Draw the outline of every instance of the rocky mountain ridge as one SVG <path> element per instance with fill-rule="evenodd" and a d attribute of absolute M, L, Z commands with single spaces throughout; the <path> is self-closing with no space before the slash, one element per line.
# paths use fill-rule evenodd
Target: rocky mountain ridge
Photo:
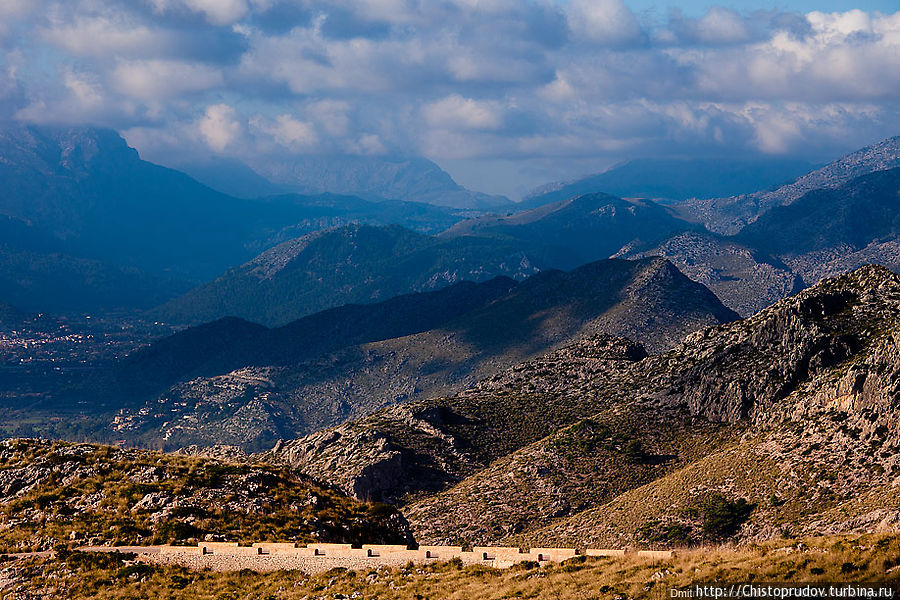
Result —
<path fill-rule="evenodd" d="M 900 278 L 882 267 L 864 267 L 848 275 L 827 280 L 745 320 L 701 330 L 667 353 L 644 357 L 636 347 L 595 340 L 516 367 L 461 394 L 387 410 L 279 447 L 270 457 L 325 477 L 350 493 L 386 497 L 402 504 L 419 539 L 436 541 L 584 540 L 604 544 L 691 543 L 702 531 L 694 516 L 704 497 L 745 498 L 757 507 L 738 529 L 743 538 L 763 539 L 784 530 L 831 531 L 890 517 L 897 495 L 889 486 L 898 473 L 898 441 L 894 439 L 897 356 L 894 336 L 900 321 Z M 872 500 L 868 488 L 887 494 L 882 512 L 865 513 Z M 828 472 L 826 482 L 811 493 L 808 478 Z M 602 348 L 635 348 L 609 355 Z M 836 518 L 841 509 L 852 517 Z"/>
<path fill-rule="evenodd" d="M 896 200 L 900 191 L 900 168 L 891 168 L 866 174 L 834 187 L 813 190 L 785 206 L 776 206 L 745 227 L 736 235 L 727 237 L 708 232 L 687 232 L 676 235 L 653 247 L 632 247 L 623 249 L 617 256 L 632 258 L 660 255 L 669 259 L 691 278 L 709 287 L 729 306 L 745 316 L 751 315 L 775 301 L 827 277 L 841 274 L 867 263 L 881 264 L 895 270 L 900 269 L 900 256 L 897 252 L 900 214 Z"/>

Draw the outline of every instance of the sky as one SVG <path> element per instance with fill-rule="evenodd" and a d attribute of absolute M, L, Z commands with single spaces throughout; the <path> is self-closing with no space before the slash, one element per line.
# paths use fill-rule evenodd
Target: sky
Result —
<path fill-rule="evenodd" d="M 475 189 L 517 197 L 539 183 L 576 177 L 632 158 L 792 156 L 820 162 L 900 132 L 900 15 L 893 0 L 852 1 L 660 2 L 652 0 L 125 0 L 0 0 L 0 117 L 35 124 L 90 124 L 115 128 L 150 161 L 174 165 L 220 155 L 252 163 L 291 155 L 427 156 L 448 170 L 458 181 Z"/>

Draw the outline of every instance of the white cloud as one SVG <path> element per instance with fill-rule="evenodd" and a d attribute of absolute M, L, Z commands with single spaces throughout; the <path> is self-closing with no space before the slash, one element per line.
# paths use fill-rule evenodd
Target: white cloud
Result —
<path fill-rule="evenodd" d="M 247 15 L 250 8 L 245 0 L 148 0 L 158 12 L 163 12 L 186 9 L 193 12 L 202 14 L 211 23 L 215 25 L 230 25 L 242 19 Z"/>
<path fill-rule="evenodd" d="M 363 134 L 359 139 L 351 143 L 347 146 L 347 150 L 352 154 L 375 156 L 386 154 L 388 151 L 378 135 L 374 134 Z"/>
<path fill-rule="evenodd" d="M 207 90 L 222 86 L 225 78 L 219 69 L 205 65 L 163 60 L 142 60 L 138 61 L 120 61 L 113 70 L 111 76 L 115 89 L 128 96 L 147 101 L 159 100 Z"/>
<path fill-rule="evenodd" d="M 316 123 L 319 129 L 328 135 L 339 138 L 345 136 L 350 132 L 351 124 L 351 120 L 349 114 L 351 107 L 350 103 L 344 100 L 323 100 L 314 102 L 306 106 L 305 111 Z"/>
<path fill-rule="evenodd" d="M 744 42 L 750 39 L 750 32 L 746 22 L 734 11 L 716 6 L 713 6 L 704 17 L 697 22 L 696 29 L 696 34 L 699 41 L 709 44 L 728 44 Z"/>
<path fill-rule="evenodd" d="M 568 8 L 568 20 L 570 28 L 580 37 L 590 42 L 611 45 L 629 44 L 640 40 L 643 34 L 640 26 L 634 14 L 621 0 L 572 0 Z"/>
<path fill-rule="evenodd" d="M 503 121 L 503 114 L 497 103 L 480 101 L 455 94 L 426 105 L 423 109 L 423 115 L 429 126 L 442 128 L 455 129 L 490 130 L 499 128 Z"/>
<path fill-rule="evenodd" d="M 297 152 L 307 150 L 315 146 L 318 142 L 318 135 L 313 124 L 306 121 L 301 121 L 287 114 L 276 116 L 275 121 L 270 121 L 258 116 L 250 120 L 251 126 L 274 139 L 277 143 L 289 149 Z"/>
<path fill-rule="evenodd" d="M 57 19 L 49 26 L 42 29 L 41 34 L 47 41 L 76 55 L 106 56 L 149 52 L 171 42 L 171 37 L 161 30 L 153 30 L 145 24 L 129 22 L 120 15 L 118 19 L 107 16 L 80 17 L 71 22 Z"/>
<path fill-rule="evenodd" d="M 5 24 L 11 21 L 23 18 L 33 11 L 38 8 L 38 4 L 31 0 L 3 0 L 0 4 L 0 22 Z"/>
<path fill-rule="evenodd" d="M 218 104 L 207 107 L 205 115 L 200 120 L 197 125 L 200 135 L 209 147 L 216 152 L 223 152 L 241 137 L 243 127 L 234 108 L 226 104 Z"/>

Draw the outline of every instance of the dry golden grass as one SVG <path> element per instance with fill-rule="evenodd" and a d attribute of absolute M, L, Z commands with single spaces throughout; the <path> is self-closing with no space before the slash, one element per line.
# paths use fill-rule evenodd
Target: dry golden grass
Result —
<path fill-rule="evenodd" d="M 293 572 L 260 574 L 247 571 L 228 573 L 197 572 L 175 567 L 127 567 L 111 558 L 70 558 L 68 565 L 58 562 L 39 563 L 30 568 L 35 574 L 27 585 L 28 591 L 76 600 L 91 598 L 102 600 L 146 599 L 223 600 L 301 600 L 346 598 L 389 600 L 495 600 L 515 598 L 592 600 L 620 598 L 667 598 L 669 588 L 701 583 L 772 582 L 806 582 L 889 583 L 900 587 L 900 535 L 867 535 L 770 542 L 738 548 L 717 547 L 684 552 L 669 560 L 650 560 L 631 555 L 623 559 L 577 559 L 544 568 L 529 564 L 503 571 L 481 567 L 462 567 L 459 563 L 359 572 L 337 570 L 311 577 Z"/>

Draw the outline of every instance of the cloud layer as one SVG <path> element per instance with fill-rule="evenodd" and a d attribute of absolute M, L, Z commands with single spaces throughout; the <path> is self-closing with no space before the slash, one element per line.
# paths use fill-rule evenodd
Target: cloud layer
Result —
<path fill-rule="evenodd" d="M 215 152 L 245 158 L 287 153 L 424 154 L 440 162 L 485 160 L 565 172 L 637 156 L 699 154 L 795 153 L 819 159 L 900 131 L 900 13 L 827 13 L 739 12 L 716 6 L 697 19 L 675 11 L 659 22 L 635 15 L 621 0 L 428 0 L 10 0 L 0 5 L 0 109 L 6 117 L 41 123 L 89 123 L 116 127 L 149 158 Z"/>

